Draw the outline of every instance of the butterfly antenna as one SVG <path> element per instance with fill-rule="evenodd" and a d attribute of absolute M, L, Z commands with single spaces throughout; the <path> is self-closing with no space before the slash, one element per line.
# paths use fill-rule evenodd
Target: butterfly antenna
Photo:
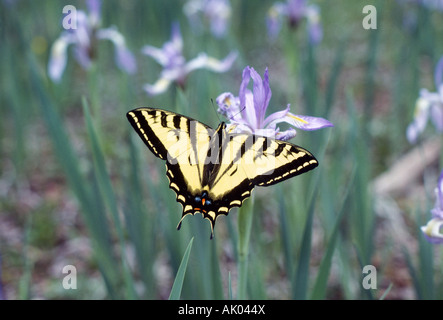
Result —
<path fill-rule="evenodd" d="M 219 122 L 222 122 L 220 118 L 216 108 L 215 107 L 213 98 L 209 99 L 211 100 L 211 104 L 215 113 L 216 114 L 218 119 L 219 119 Z"/>
<path fill-rule="evenodd" d="M 239 112 L 235 114 L 231 117 L 228 119 L 231 121 L 239 114 L 240 114 L 244 111 L 246 107 L 244 105 Z"/>

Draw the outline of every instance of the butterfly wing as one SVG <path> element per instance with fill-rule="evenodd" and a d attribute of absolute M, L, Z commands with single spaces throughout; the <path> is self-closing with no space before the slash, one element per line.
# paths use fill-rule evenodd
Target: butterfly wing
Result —
<path fill-rule="evenodd" d="M 209 194 L 211 198 L 219 202 L 218 214 L 227 214 L 232 207 L 240 207 L 245 199 L 249 197 L 253 189 L 256 185 L 261 186 L 268 186 L 285 180 L 313 169 L 319 164 L 314 156 L 308 151 L 298 146 L 283 141 L 277 140 L 271 138 L 248 134 L 228 134 L 226 133 L 223 138 L 221 160 L 213 171 L 213 176 L 210 183 Z"/>
<path fill-rule="evenodd" d="M 317 167 L 319 163 L 314 156 L 307 150 L 299 146 L 283 141 L 265 137 L 256 137 L 256 142 L 252 147 L 254 157 L 246 158 L 243 164 L 243 168 L 254 185 L 263 186 L 267 186 L 275 184 L 309 171 Z"/>
<path fill-rule="evenodd" d="M 151 151 L 158 157 L 166 161 L 167 175 L 169 179 L 169 187 L 176 192 L 178 202 L 182 203 L 184 210 L 184 215 L 188 213 L 194 213 L 189 206 L 189 201 L 193 199 L 201 193 L 205 167 L 204 165 L 207 158 L 209 143 L 215 131 L 207 125 L 195 120 L 166 110 L 147 108 L 138 108 L 127 113 L 127 118 L 140 137 Z"/>

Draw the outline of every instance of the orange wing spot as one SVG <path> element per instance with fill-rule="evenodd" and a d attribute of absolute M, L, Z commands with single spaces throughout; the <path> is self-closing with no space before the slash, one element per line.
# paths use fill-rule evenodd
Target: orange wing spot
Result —
<path fill-rule="evenodd" d="M 204 205 L 206 200 L 204 197 L 202 200 L 202 205 Z"/>

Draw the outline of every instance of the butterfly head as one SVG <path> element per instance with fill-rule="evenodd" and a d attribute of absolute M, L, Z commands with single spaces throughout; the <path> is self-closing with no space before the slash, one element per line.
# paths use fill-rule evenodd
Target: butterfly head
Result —
<path fill-rule="evenodd" d="M 216 131 L 225 130 L 226 130 L 227 126 L 228 125 L 224 122 L 220 122 L 220 123 Z"/>

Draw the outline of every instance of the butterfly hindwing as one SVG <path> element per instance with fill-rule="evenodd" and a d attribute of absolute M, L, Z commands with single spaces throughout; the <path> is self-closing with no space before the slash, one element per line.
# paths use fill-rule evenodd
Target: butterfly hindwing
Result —
<path fill-rule="evenodd" d="M 204 124 L 193 119 L 166 110 L 147 108 L 138 108 L 127 113 L 128 120 L 150 150 L 158 157 L 166 161 L 166 174 L 169 180 L 169 186 L 176 194 L 176 200 L 183 205 L 183 213 L 178 228 L 185 216 L 199 212 L 211 222 L 212 233 L 218 215 L 227 215 L 232 207 L 241 207 L 244 200 L 248 198 L 255 186 L 268 186 L 282 181 L 315 168 L 319 164 L 314 156 L 308 151 L 298 146 L 282 141 L 256 135 L 248 134 L 228 133 L 224 122 L 215 130 Z"/>

